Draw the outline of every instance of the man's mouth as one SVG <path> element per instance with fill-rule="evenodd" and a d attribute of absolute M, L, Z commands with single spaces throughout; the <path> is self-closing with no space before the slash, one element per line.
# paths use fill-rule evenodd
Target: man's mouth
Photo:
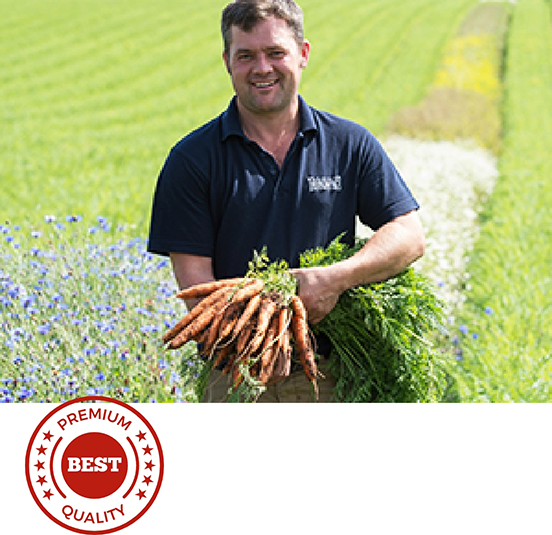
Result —
<path fill-rule="evenodd" d="M 263 88 L 268 88 L 273 86 L 277 84 L 278 82 L 278 80 L 271 80 L 273 81 L 261 82 L 252 82 L 252 84 L 254 87 L 262 89 Z"/>

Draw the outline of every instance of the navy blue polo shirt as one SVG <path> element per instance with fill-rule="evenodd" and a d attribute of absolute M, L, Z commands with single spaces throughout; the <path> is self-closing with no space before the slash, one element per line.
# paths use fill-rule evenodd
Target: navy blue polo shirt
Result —
<path fill-rule="evenodd" d="M 353 243 L 355 234 L 355 216 L 374 230 L 400 215 L 418 208 L 418 204 L 380 144 L 363 126 L 311 107 L 300 97 L 300 129 L 290 148 L 281 169 L 271 154 L 245 136 L 240 124 L 235 96 L 221 115 L 189 134 L 172 148 L 159 175 L 153 201 L 148 250 L 156 254 L 183 253 L 212 257 L 215 278 L 244 276 L 254 251 L 260 252 L 265 245 L 270 260 L 286 260 L 292 268 L 297 266 L 301 252 L 320 246 L 325 247 L 337 236 L 344 233 L 346 242 Z"/>

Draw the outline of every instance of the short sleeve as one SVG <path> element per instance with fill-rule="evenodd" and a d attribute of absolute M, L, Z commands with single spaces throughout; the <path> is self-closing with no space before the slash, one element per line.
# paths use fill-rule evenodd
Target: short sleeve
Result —
<path fill-rule="evenodd" d="M 158 179 L 153 199 L 148 244 L 148 251 L 152 253 L 167 255 L 171 253 L 181 253 L 212 257 L 214 238 L 209 203 L 209 180 L 186 154 L 177 145 L 171 151 L 165 162 Z"/>
<path fill-rule="evenodd" d="M 360 163 L 357 202 L 357 212 L 362 223 L 376 230 L 393 219 L 410 211 L 419 209 L 419 205 L 382 145 L 368 132 L 360 151 L 362 155 Z"/>

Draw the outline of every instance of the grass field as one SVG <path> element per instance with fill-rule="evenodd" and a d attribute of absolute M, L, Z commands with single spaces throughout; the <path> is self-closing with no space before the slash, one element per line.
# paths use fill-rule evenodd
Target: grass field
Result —
<path fill-rule="evenodd" d="M 468 300 L 462 312 L 463 327 L 459 342 L 461 354 L 457 377 L 460 397 L 463 401 L 481 401 L 550 402 L 552 398 L 552 282 L 550 267 L 552 263 L 552 228 L 550 214 L 552 195 L 550 184 L 552 165 L 549 155 L 549 141 L 552 134 L 552 37 L 550 3 L 533 0 L 525 0 L 516 6 L 511 26 L 505 75 L 504 122 L 504 145 L 500 162 L 501 177 L 497 183 L 493 196 L 482 214 L 482 231 L 468 268 L 473 282 L 467 294 Z"/>
<path fill-rule="evenodd" d="M 224 110 L 231 95 L 231 86 L 221 61 L 220 12 L 226 2 L 210 0 L 202 2 L 162 0 L 158 2 L 115 0 L 57 0 L 54 4 L 37 0 L 25 0 L 15 3 L 0 0 L 2 19 L 0 23 L 0 91 L 2 131 L 0 137 L 2 189 L 0 195 L 3 217 L 25 225 L 49 213 L 110 217 L 115 223 L 134 224 L 141 233 L 147 228 L 151 196 L 157 174 L 170 146 L 189 131 Z M 419 100 L 436 67 L 444 43 L 473 1 L 451 0 L 436 3 L 427 0 L 326 2 L 304 1 L 307 34 L 313 47 L 311 63 L 304 76 L 304 94 L 312 104 L 358 119 L 378 132 L 394 108 Z"/>
<path fill-rule="evenodd" d="M 152 194 L 159 169 L 171 145 L 190 130 L 224 110 L 231 95 L 231 86 L 222 65 L 218 21 L 224 2 L 96 0 L 19 1 L 15 4 L 0 0 L 0 121 L 0 177 L 0 260 L 0 399 L 10 401 L 55 401 L 89 393 L 107 393 L 129 400 L 179 401 L 187 399 L 187 376 L 159 350 L 159 331 L 183 311 L 168 307 L 165 297 L 174 290 L 169 265 L 143 252 Z M 552 46 L 550 3 L 542 0 L 520 0 L 512 9 L 502 105 L 503 137 L 500 155 L 501 178 L 482 216 L 482 234 L 471 257 L 468 301 L 463 310 L 452 372 L 456 382 L 450 397 L 464 401 L 549 401 L 551 300 L 549 208 L 550 202 L 548 145 L 552 128 Z M 439 71 L 441 60 L 476 0 L 349 1 L 340 3 L 305 0 L 306 33 L 312 44 L 311 62 L 304 76 L 303 94 L 312 105 L 358 120 L 380 135 L 396 111 L 421 102 Z"/>

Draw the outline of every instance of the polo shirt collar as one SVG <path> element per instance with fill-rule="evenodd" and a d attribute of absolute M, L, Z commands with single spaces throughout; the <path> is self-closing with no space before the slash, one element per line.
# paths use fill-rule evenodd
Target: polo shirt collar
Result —
<path fill-rule="evenodd" d="M 234 95 L 227 109 L 221 114 L 221 131 L 222 141 L 225 141 L 228 137 L 233 136 L 245 137 L 239 119 L 236 99 L 238 98 Z M 299 103 L 300 125 L 299 133 L 303 135 L 307 132 L 312 131 L 316 132 L 318 129 L 316 125 L 312 111 L 310 107 L 303 98 L 299 94 Z"/>

